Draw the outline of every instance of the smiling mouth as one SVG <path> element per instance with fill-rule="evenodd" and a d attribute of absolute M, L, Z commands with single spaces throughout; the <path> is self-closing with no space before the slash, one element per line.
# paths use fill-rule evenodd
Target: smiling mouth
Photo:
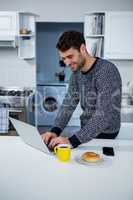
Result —
<path fill-rule="evenodd" d="M 76 65 L 76 63 L 74 63 L 69 65 L 72 67 L 75 67 Z"/>
<path fill-rule="evenodd" d="M 75 69 L 75 67 L 71 65 L 70 67 L 71 69 Z"/>

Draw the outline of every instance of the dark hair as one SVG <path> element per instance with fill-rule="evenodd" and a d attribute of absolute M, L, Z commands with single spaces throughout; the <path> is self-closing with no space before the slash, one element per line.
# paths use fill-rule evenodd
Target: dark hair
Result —
<path fill-rule="evenodd" d="M 80 50 L 80 48 L 81 44 L 85 44 L 85 40 L 83 34 L 77 31 L 67 31 L 65 32 L 60 36 L 56 46 L 57 49 L 63 52 L 71 48 L 76 48 L 74 49 Z"/>

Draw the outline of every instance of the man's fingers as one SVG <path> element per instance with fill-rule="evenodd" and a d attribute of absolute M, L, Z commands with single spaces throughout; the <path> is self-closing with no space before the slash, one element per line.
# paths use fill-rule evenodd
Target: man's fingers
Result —
<path fill-rule="evenodd" d="M 50 146 L 48 147 L 52 149 L 53 148 L 58 144 L 59 144 L 59 139 L 57 138 L 55 138 L 51 140 L 48 146 Z"/>
<path fill-rule="evenodd" d="M 46 136 L 45 141 L 46 145 L 47 144 L 50 142 L 51 136 Z"/>
<path fill-rule="evenodd" d="M 59 144 L 60 144 L 64 143 L 62 137 L 59 137 L 52 139 L 49 144 L 49 146 L 48 144 L 49 148 L 53 149 L 53 148 Z"/>
<path fill-rule="evenodd" d="M 53 147 L 54 143 L 54 140 L 56 139 L 51 139 L 51 140 L 48 145 L 48 147 L 52 149 L 54 146 Z"/>
<path fill-rule="evenodd" d="M 49 148 L 53 149 L 54 147 L 60 144 L 70 144 L 69 140 L 67 139 L 69 138 L 58 136 L 60 137 L 57 137 L 53 139 L 51 139 L 51 140 L 48 146 L 49 146 Z"/>
<path fill-rule="evenodd" d="M 49 136 L 51 135 L 43 134 L 42 137 L 43 141 L 47 144 L 48 144 L 51 137 Z"/>
<path fill-rule="evenodd" d="M 57 136 L 55 133 L 47 132 L 43 134 L 42 133 L 42 138 L 44 142 L 48 145 L 52 139 L 56 138 Z"/>

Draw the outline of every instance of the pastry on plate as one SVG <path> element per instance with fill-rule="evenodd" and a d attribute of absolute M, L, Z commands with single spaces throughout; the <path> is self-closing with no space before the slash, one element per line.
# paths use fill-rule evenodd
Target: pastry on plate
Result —
<path fill-rule="evenodd" d="M 91 162 L 96 162 L 100 160 L 101 160 L 101 159 L 100 155 L 94 152 L 85 152 L 84 154 L 83 152 L 82 158 L 84 161 Z"/>

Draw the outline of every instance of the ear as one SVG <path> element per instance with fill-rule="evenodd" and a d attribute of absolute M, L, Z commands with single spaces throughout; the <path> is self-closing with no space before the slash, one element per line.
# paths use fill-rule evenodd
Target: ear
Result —
<path fill-rule="evenodd" d="M 81 44 L 80 48 L 80 52 L 84 54 L 86 52 L 86 48 L 85 44 Z"/>

